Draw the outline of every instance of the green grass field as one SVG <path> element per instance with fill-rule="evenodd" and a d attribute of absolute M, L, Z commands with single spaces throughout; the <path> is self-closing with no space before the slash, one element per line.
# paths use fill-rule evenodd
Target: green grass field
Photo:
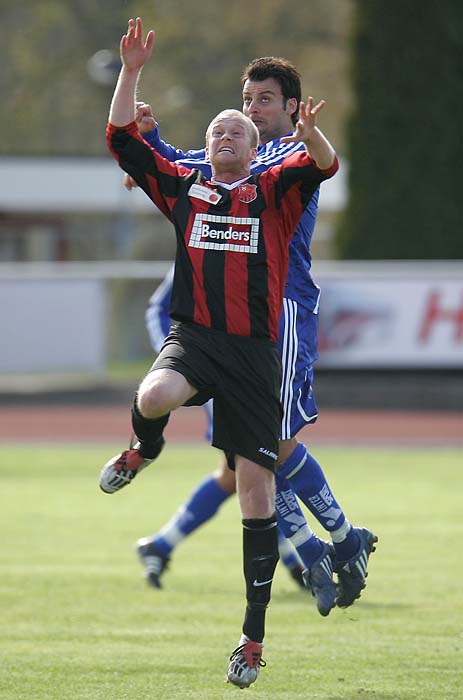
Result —
<path fill-rule="evenodd" d="M 154 532 L 190 492 L 191 487 L 216 464 L 218 453 L 206 447 L 178 447 L 170 445 L 159 461 L 123 492 L 110 496 L 100 493 L 96 485 L 100 467 L 114 451 L 114 447 L 2 447 L 0 520 L 3 546 L 0 551 L 0 699 L 5 700 L 217 700 L 239 696 L 240 690 L 224 683 L 228 657 L 238 641 L 244 608 L 244 586 L 241 573 L 241 528 L 236 498 L 226 502 L 219 516 L 179 546 L 166 577 L 163 592 L 147 588 L 132 547 L 137 537 Z M 461 497 L 463 483 L 461 453 L 452 450 L 336 449 L 315 449 L 350 520 L 374 529 L 381 541 L 370 561 L 368 586 L 360 601 L 346 611 L 335 609 L 328 618 L 320 618 L 309 595 L 297 590 L 282 566 L 278 568 L 268 615 L 265 654 L 267 666 L 247 693 L 264 700 L 446 700 L 463 697 L 463 596 L 461 592 L 463 523 Z"/>

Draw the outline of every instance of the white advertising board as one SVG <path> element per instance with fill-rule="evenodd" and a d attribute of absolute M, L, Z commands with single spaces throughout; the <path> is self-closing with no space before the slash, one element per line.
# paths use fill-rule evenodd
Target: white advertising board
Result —
<path fill-rule="evenodd" d="M 314 276 L 321 289 L 318 368 L 332 369 L 393 368 L 400 369 L 463 369 L 463 262 L 326 262 L 320 261 L 314 264 Z M 107 321 L 105 311 L 108 290 L 106 284 L 109 279 L 151 279 L 154 289 L 171 265 L 171 261 L 127 262 L 119 263 L 26 263 L 0 264 L 0 373 L 43 372 L 87 372 L 95 374 L 103 372 L 107 361 L 106 350 Z"/>
<path fill-rule="evenodd" d="M 411 280 L 392 278 L 360 279 L 319 279 L 322 289 L 320 309 L 319 345 L 320 359 L 316 366 L 328 368 L 463 368 L 463 279 L 454 278 L 450 279 L 430 277 L 423 273 L 421 280 L 414 275 Z"/>
<path fill-rule="evenodd" d="M 96 279 L 73 280 L 61 279 L 0 279 L 0 325 L 1 331 L 0 354 L 0 373 L 13 373 L 40 372 L 45 373 L 88 372 L 94 375 L 103 372 L 105 367 L 105 336 L 106 332 L 104 312 L 104 281 Z"/>

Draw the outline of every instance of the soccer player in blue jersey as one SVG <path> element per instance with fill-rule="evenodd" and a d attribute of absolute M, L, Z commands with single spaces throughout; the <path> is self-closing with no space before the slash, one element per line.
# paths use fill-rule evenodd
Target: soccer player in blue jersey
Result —
<path fill-rule="evenodd" d="M 327 615 L 335 604 L 346 608 L 357 599 L 365 585 L 367 563 L 376 538 L 369 530 L 351 526 L 334 495 L 318 462 L 296 436 L 302 427 L 317 420 L 318 412 L 313 389 L 313 365 L 317 358 L 317 335 L 320 289 L 312 278 L 310 246 L 317 214 L 318 189 L 313 196 L 297 227 L 291 242 L 288 275 L 284 293 L 283 311 L 280 319 L 278 348 L 283 362 L 281 397 L 284 413 L 280 432 L 279 465 L 276 475 L 277 496 L 276 503 L 279 528 L 295 547 L 304 565 L 303 579 L 315 598 L 321 615 Z M 243 111 L 258 127 L 260 142 L 256 160 L 251 165 L 251 172 L 261 172 L 301 147 L 301 143 L 283 142 L 282 138 L 291 132 L 297 119 L 297 108 L 301 95 L 300 77 L 293 65 L 282 58 L 264 57 L 252 61 L 242 75 Z M 174 548 L 180 541 L 213 516 L 222 504 L 235 490 L 234 475 L 225 464 L 203 481 L 163 528 L 153 536 L 139 539 L 138 552 L 144 565 L 146 578 L 155 587 L 160 587 L 160 579 Z M 140 102 L 138 116 L 146 138 L 164 157 L 201 170 L 209 177 L 210 165 L 203 149 L 184 152 L 162 141 L 150 107 Z M 160 324 L 168 331 L 169 277 L 154 294 L 146 314 L 147 326 L 154 348 L 159 341 Z M 317 538 L 305 520 L 294 493 L 298 496 L 332 538 L 332 546 Z M 284 543 L 280 538 L 282 558 L 297 573 L 297 563 L 290 550 L 285 552 Z M 338 574 L 337 590 L 333 582 L 333 567 Z M 129 178 L 125 186 L 131 187 Z"/>

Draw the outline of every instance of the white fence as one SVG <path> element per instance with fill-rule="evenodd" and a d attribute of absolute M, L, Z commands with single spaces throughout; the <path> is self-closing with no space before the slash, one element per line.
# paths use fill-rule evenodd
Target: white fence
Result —
<path fill-rule="evenodd" d="M 322 289 L 319 340 L 320 357 L 318 368 L 463 368 L 463 262 L 315 262 L 314 275 Z M 126 332 L 143 334 L 143 319 L 147 294 L 132 302 L 129 284 L 115 305 L 111 300 L 111 280 L 144 280 L 148 290 L 154 289 L 171 265 L 170 261 L 151 262 L 95 263 L 22 263 L 0 264 L 0 374 L 17 373 L 85 373 L 97 376 L 104 373 L 109 354 L 108 339 L 108 317 L 110 307 L 121 307 L 131 300 L 130 315 L 137 322 Z"/>

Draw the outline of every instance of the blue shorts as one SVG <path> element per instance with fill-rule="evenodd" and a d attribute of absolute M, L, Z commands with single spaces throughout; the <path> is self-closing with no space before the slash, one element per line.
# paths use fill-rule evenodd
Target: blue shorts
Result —
<path fill-rule="evenodd" d="M 316 422 L 318 415 L 318 410 L 312 385 L 313 381 L 313 364 L 318 357 L 317 348 L 318 315 L 291 299 L 284 298 L 282 312 L 279 323 L 279 329 L 278 350 L 282 359 L 283 373 L 280 397 L 283 409 L 283 418 L 280 433 L 280 439 L 285 440 L 293 437 L 307 424 Z"/>

